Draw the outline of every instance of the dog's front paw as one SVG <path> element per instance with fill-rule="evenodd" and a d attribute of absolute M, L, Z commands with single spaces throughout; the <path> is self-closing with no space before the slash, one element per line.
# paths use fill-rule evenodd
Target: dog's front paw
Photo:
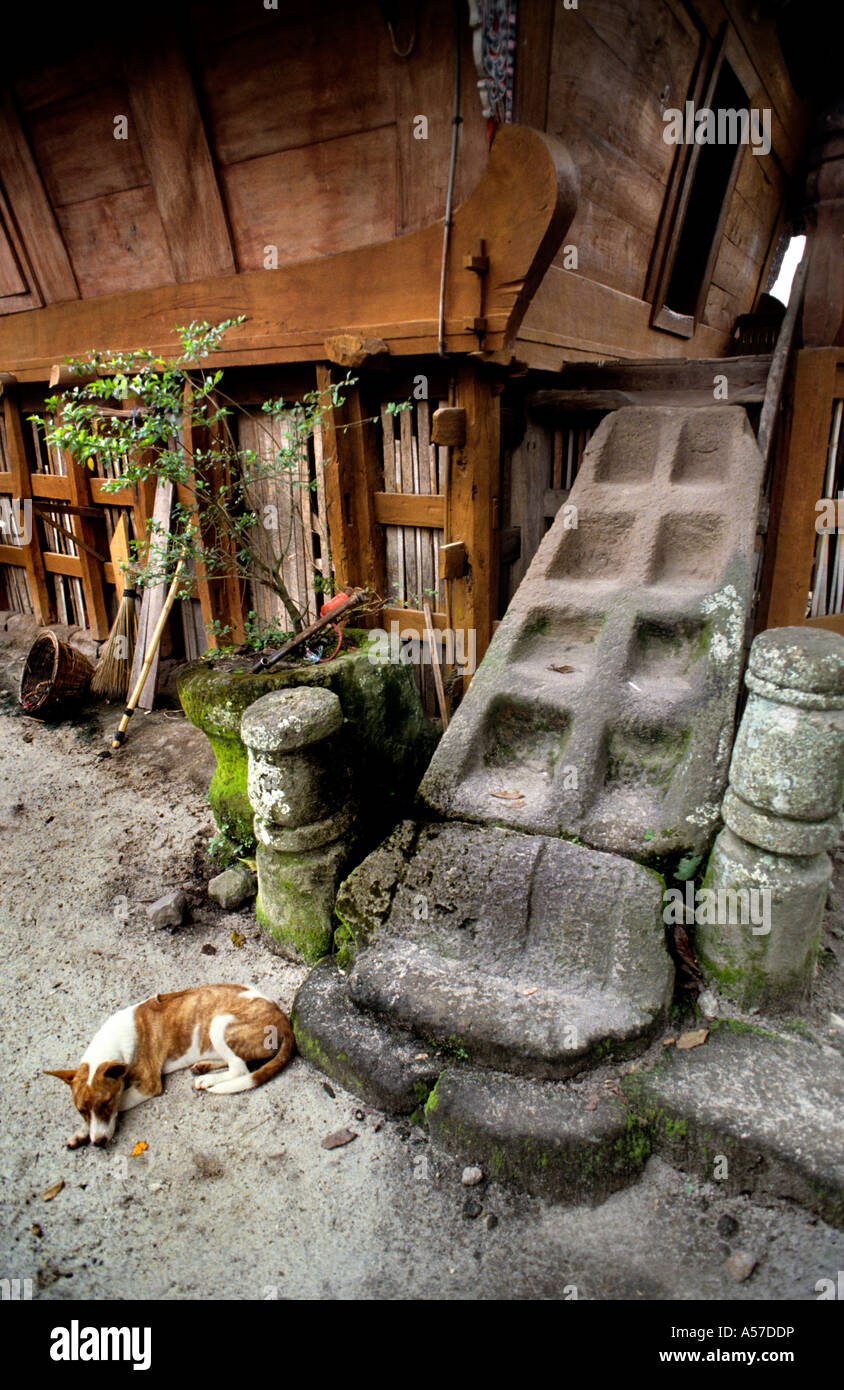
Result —
<path fill-rule="evenodd" d="M 66 1145 L 68 1149 L 75 1149 L 89 1143 L 89 1135 L 87 1131 L 83 1134 L 75 1134 L 68 1139 Z"/>

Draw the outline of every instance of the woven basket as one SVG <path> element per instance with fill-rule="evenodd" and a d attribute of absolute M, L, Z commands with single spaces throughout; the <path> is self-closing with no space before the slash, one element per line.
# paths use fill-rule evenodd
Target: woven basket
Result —
<path fill-rule="evenodd" d="M 66 706 L 83 699 L 88 692 L 94 668 L 88 658 L 67 644 L 60 641 L 52 631 L 48 629 L 39 634 L 28 653 L 21 681 L 20 704 L 26 713 L 40 716 L 60 714 Z"/>

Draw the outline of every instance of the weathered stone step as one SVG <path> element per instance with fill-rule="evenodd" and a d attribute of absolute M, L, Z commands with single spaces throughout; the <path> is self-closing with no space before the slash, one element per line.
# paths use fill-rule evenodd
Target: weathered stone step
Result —
<path fill-rule="evenodd" d="M 559 1083 L 544 1083 L 492 1072 L 455 1068 L 445 1071 L 427 1101 L 425 1114 L 432 1137 L 451 1153 L 480 1166 L 488 1177 L 513 1182 L 533 1194 L 567 1202 L 598 1202 L 636 1179 L 651 1150 L 646 1132 L 621 1099 L 610 1093 L 601 1094 L 591 1109 L 584 1091 L 574 1091 Z"/>
<path fill-rule="evenodd" d="M 424 1044 L 396 1027 L 390 1028 L 357 1009 L 350 1001 L 346 992 L 346 979 L 328 957 L 313 969 L 297 993 L 291 1015 L 298 1051 L 310 1062 L 360 1099 L 390 1113 L 407 1114 L 420 1110 L 445 1064 L 444 1059 L 425 1049 Z"/>
<path fill-rule="evenodd" d="M 725 1191 L 790 1198 L 818 1213 L 831 1224 L 844 1227 L 844 1060 L 838 1052 L 745 1025 L 716 1023 L 705 1044 L 683 1052 L 670 1047 L 653 1069 L 624 1078 L 622 1085 L 637 1113 L 647 1121 L 656 1148 L 677 1165 L 705 1179 L 723 1182 Z"/>
<path fill-rule="evenodd" d="M 313 971 L 297 994 L 292 1017 L 300 1052 L 354 1095 L 391 1113 L 423 1113 L 433 1136 L 448 1152 L 534 1194 L 565 1202 L 596 1202 L 637 1178 L 650 1153 L 657 1153 L 702 1181 L 723 1184 L 724 1193 L 793 1200 L 835 1225 L 844 1228 L 844 1058 L 835 1051 L 746 1024 L 715 1022 L 705 1043 L 683 1052 L 657 1046 L 632 1074 L 595 1080 L 541 1080 L 455 1062 L 456 1043 L 438 1052 L 422 1040 L 355 1007 L 346 993 L 346 978 L 327 960 Z"/>
<path fill-rule="evenodd" d="M 587 976 L 563 974 L 560 986 L 530 985 L 531 974 L 525 973 L 520 984 L 510 977 L 492 974 L 476 965 L 437 955 L 414 944 L 392 948 L 363 951 L 348 979 L 348 997 L 361 1008 L 389 1020 L 423 1038 L 450 1045 L 482 1065 L 536 1077 L 565 1078 L 610 1057 L 631 1055 L 645 1048 L 662 1022 L 662 1009 L 642 1010 L 621 992 L 603 987 Z"/>

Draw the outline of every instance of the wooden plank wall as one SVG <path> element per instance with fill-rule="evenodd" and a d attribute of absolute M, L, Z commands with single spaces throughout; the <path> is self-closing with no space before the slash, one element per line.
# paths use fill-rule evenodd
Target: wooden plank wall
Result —
<path fill-rule="evenodd" d="M 500 574 L 499 612 L 503 614 L 525 575 L 537 549 L 561 506 L 565 503 L 578 472 L 585 448 L 602 417 L 601 411 L 580 411 L 573 409 L 562 415 L 553 425 L 529 413 L 523 437 L 513 448 L 502 449 L 501 530 L 512 533 L 514 548 L 518 531 L 518 552 L 510 562 L 502 560 Z"/>
<path fill-rule="evenodd" d="M 825 497 L 837 499 L 839 488 L 844 487 L 844 464 L 842 460 L 842 430 L 840 422 L 836 433 L 837 404 L 844 399 L 844 351 L 840 348 L 804 349 L 798 353 L 789 388 L 788 429 L 784 436 L 775 471 L 765 571 L 763 577 L 758 626 L 763 628 L 795 625 L 844 609 L 844 551 L 839 562 L 838 575 L 833 586 L 840 535 L 821 535 L 816 528 L 819 517 L 816 504 Z"/>
<path fill-rule="evenodd" d="M 434 222 L 443 215 L 451 134 L 453 15 L 451 0 L 428 0 L 410 58 L 396 56 L 378 0 L 268 9 L 253 0 L 225 4 L 197 3 L 172 22 L 159 18 L 121 34 L 119 14 L 110 33 L 93 39 L 83 30 L 47 62 L 38 51 L 15 55 L 18 75 L 0 102 L 0 178 L 12 203 L 10 218 L 0 204 L 0 313 L 76 297 L 92 297 L 280 265 L 374 243 Z M 478 101 L 469 27 L 464 25 L 461 145 L 455 193 L 459 204 L 475 186 L 487 159 L 487 132 Z M 419 115 L 427 121 L 427 139 L 416 139 Z M 11 244 L 17 224 L 27 245 Z"/>
<path fill-rule="evenodd" d="M 538 120 L 545 110 L 548 130 L 566 143 L 577 165 L 582 183 L 578 210 L 519 337 L 530 365 L 556 367 L 560 359 L 532 343 L 561 343 L 568 359 L 602 354 L 706 356 L 728 351 L 728 337 L 737 316 L 751 310 L 766 281 L 784 215 L 787 181 L 799 175 L 799 157 L 807 132 L 808 106 L 795 98 L 771 25 L 749 26 L 741 4 L 726 0 L 595 0 L 570 10 L 549 0 L 537 0 L 518 60 L 523 64 L 516 109 L 521 118 Z M 694 337 L 681 341 L 650 326 L 655 260 L 660 257 L 685 150 L 664 142 L 663 109 L 682 106 L 710 66 L 719 42 L 748 94 L 748 106 L 772 109 L 773 150 L 759 157 L 746 146 L 738 152 L 738 167 L 702 313 Z"/>

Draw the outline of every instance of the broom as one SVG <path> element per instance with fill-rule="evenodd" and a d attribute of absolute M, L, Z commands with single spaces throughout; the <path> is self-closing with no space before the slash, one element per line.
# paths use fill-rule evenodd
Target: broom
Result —
<path fill-rule="evenodd" d="M 135 646 L 135 602 L 138 596 L 136 586 L 136 571 L 130 568 L 126 573 L 126 581 L 115 621 L 97 661 L 91 684 L 92 691 L 108 700 L 125 699 L 128 691 Z"/>

